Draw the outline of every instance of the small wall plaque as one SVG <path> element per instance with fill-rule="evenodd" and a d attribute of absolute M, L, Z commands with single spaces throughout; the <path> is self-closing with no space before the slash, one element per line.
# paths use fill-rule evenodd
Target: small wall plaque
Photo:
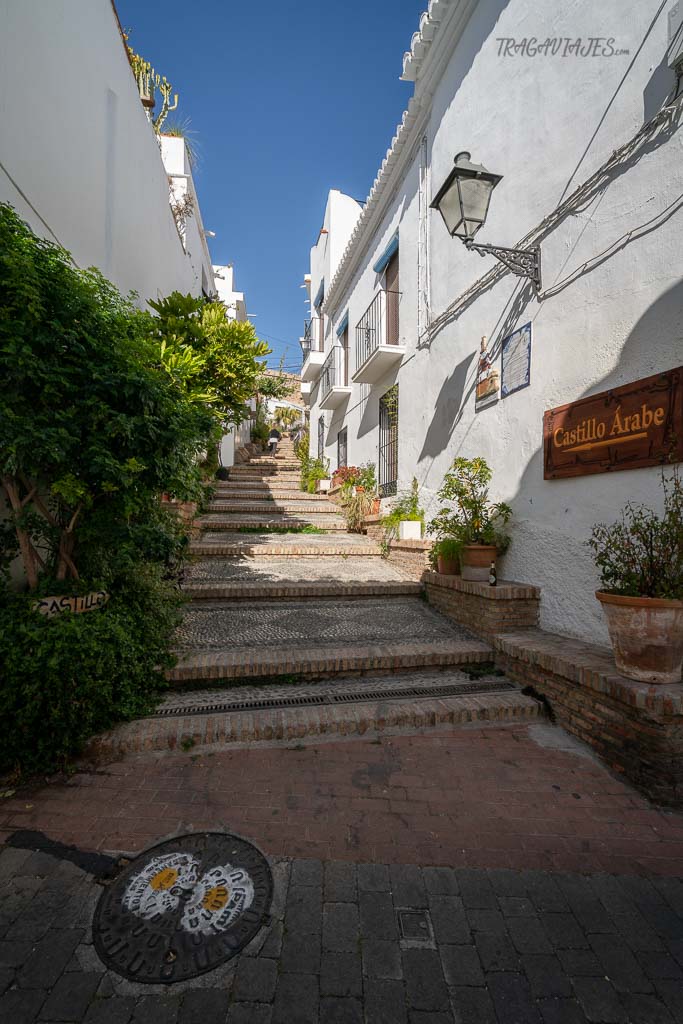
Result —
<path fill-rule="evenodd" d="M 532 326 L 530 322 L 503 339 L 501 346 L 502 377 L 501 388 L 501 394 L 504 398 L 530 385 L 530 375 Z"/>

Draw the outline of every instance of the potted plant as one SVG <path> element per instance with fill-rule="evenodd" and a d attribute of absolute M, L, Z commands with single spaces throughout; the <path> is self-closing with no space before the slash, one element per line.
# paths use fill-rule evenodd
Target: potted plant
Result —
<path fill-rule="evenodd" d="M 401 540 L 421 539 L 424 522 L 424 510 L 420 505 L 417 479 L 413 477 L 410 491 L 402 491 L 394 501 L 390 513 L 381 520 L 388 539 L 397 536 Z"/>
<path fill-rule="evenodd" d="M 683 663 L 683 486 L 678 471 L 667 480 L 663 474 L 664 508 L 661 516 L 645 506 L 628 503 L 622 512 L 621 520 L 610 525 L 598 524 L 594 526 L 589 544 L 593 551 L 602 586 L 596 594 L 605 615 L 618 671 L 629 678 L 655 684 L 680 683 Z"/>
<path fill-rule="evenodd" d="M 439 574 L 454 575 L 461 575 L 461 562 L 463 546 L 462 541 L 455 537 L 445 537 L 435 543 L 430 554 L 430 560 Z"/>
<path fill-rule="evenodd" d="M 361 484 L 355 488 L 355 493 L 348 494 L 343 503 L 343 511 L 346 521 L 348 531 L 358 533 L 363 532 L 365 521 L 372 511 L 376 495 L 371 491 L 367 491 Z"/>
<path fill-rule="evenodd" d="M 440 500 L 454 503 L 441 508 L 429 525 L 429 532 L 436 533 L 439 539 L 454 538 L 462 545 L 462 576 L 465 580 L 482 582 L 488 580 L 491 563 L 495 563 L 497 556 L 506 552 L 510 542 L 509 536 L 501 529 L 510 519 L 512 512 L 510 506 L 503 502 L 489 502 L 489 488 L 492 472 L 485 460 L 481 458 L 470 459 L 456 458 L 447 474 L 438 493 Z"/>
<path fill-rule="evenodd" d="M 302 488 L 309 493 L 315 493 L 319 481 L 324 480 L 329 482 L 329 460 L 324 458 L 309 459 L 305 469 L 302 462 Z"/>

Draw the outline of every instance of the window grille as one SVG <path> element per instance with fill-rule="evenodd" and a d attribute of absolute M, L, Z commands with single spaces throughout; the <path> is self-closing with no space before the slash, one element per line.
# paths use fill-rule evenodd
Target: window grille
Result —
<path fill-rule="evenodd" d="M 347 441 L 347 428 L 345 428 L 337 434 L 337 467 L 348 466 Z"/>
<path fill-rule="evenodd" d="M 318 455 L 318 459 L 322 460 L 324 455 L 325 439 L 325 426 L 324 417 L 320 416 L 318 420 L 317 437 Z"/>
<path fill-rule="evenodd" d="M 398 463 L 398 413 L 399 407 L 398 384 L 395 384 L 379 399 L 379 440 L 378 463 L 379 474 L 378 479 L 380 497 L 395 496 L 397 489 Z"/>

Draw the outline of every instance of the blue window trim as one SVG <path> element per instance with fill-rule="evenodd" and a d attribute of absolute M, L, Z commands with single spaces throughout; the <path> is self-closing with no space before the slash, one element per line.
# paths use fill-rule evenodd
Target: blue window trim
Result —
<path fill-rule="evenodd" d="M 397 230 L 382 254 L 373 266 L 373 269 L 375 273 L 379 274 L 383 272 L 388 264 L 392 256 L 397 252 L 399 245 L 399 235 Z"/>
<path fill-rule="evenodd" d="M 325 284 L 324 279 L 321 282 L 315 298 L 313 304 L 316 309 L 320 306 L 324 298 L 325 290 Z"/>
<path fill-rule="evenodd" d="M 344 332 L 348 326 L 349 315 L 347 310 L 341 322 L 337 328 L 336 333 L 337 337 L 340 337 Z"/>

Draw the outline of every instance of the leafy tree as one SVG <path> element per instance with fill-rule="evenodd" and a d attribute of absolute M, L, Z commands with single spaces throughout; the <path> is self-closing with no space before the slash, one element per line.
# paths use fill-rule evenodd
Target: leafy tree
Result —
<path fill-rule="evenodd" d="M 151 316 L 137 309 L 95 270 L 75 269 L 67 252 L 34 235 L 8 205 L 0 205 L 0 478 L 11 508 L 12 519 L 30 590 L 38 588 L 40 574 L 58 581 L 80 578 L 78 545 L 82 536 L 93 547 L 107 548 L 113 528 L 145 520 L 163 490 L 189 497 L 200 487 L 196 462 L 211 432 L 214 417 L 206 406 L 195 401 L 159 363 L 159 344 L 151 335 Z"/>
<path fill-rule="evenodd" d="M 258 392 L 276 387 L 265 374 L 266 362 L 261 362 L 271 351 L 268 344 L 258 339 L 253 324 L 229 319 L 223 303 L 174 292 L 166 298 L 148 303 L 157 314 L 154 324 L 154 334 L 158 342 L 160 358 L 173 379 L 184 386 L 193 399 L 207 401 L 216 411 L 226 426 L 242 422 L 247 401 Z"/>

